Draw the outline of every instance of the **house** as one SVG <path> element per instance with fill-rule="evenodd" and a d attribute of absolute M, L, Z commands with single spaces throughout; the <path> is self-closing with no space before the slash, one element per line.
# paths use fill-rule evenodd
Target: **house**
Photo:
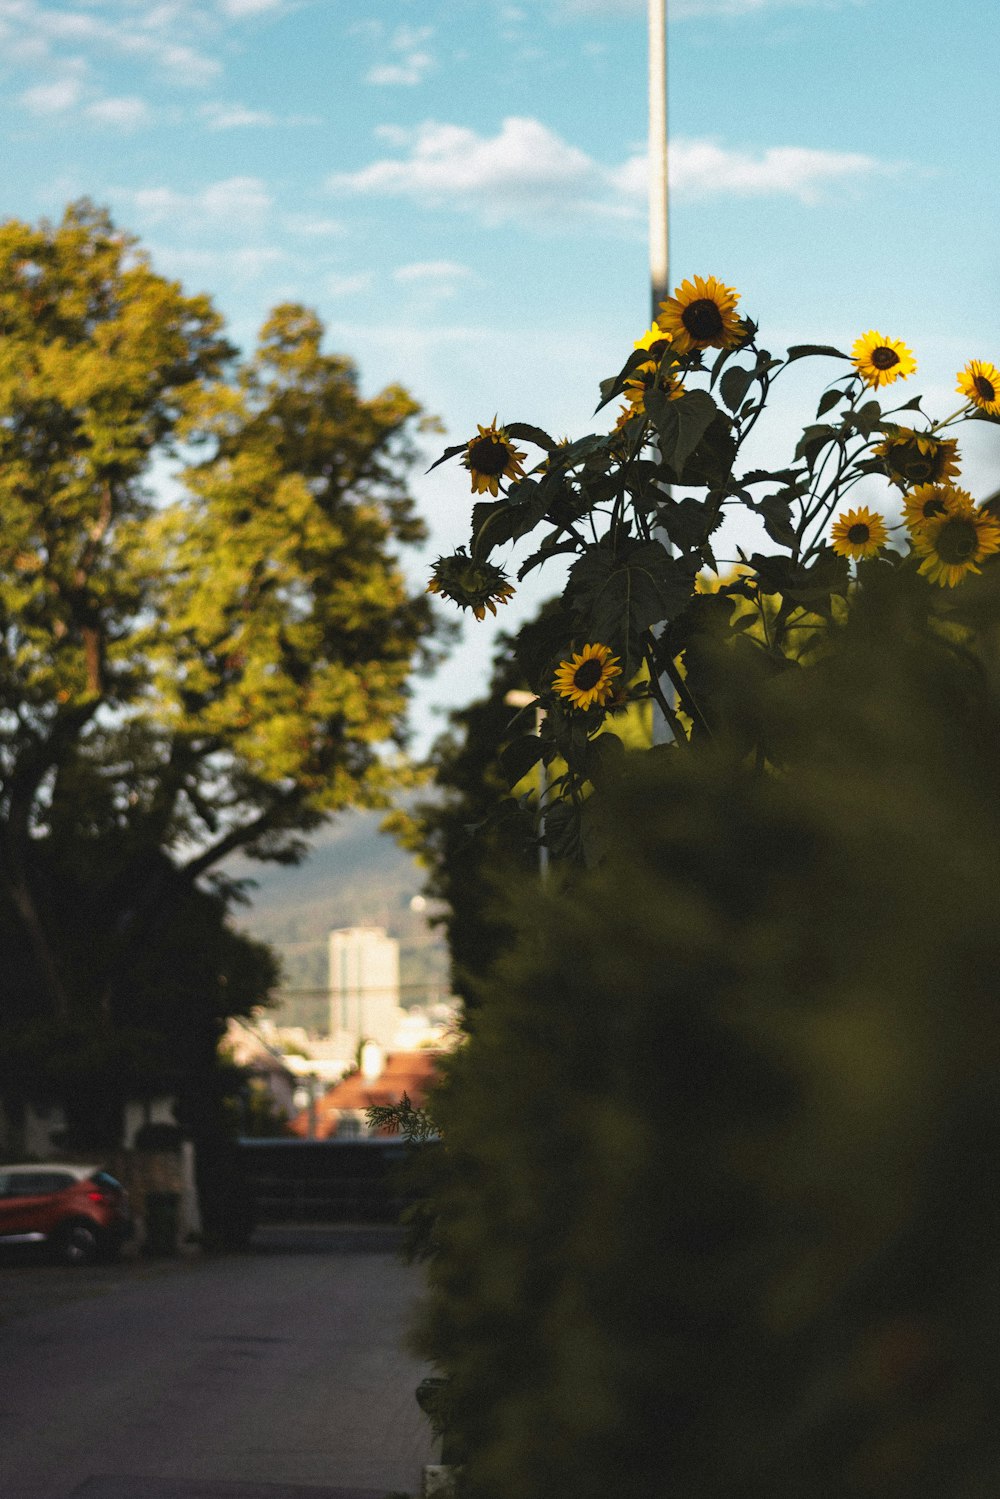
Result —
<path fill-rule="evenodd" d="M 399 1104 L 405 1094 L 415 1108 L 423 1107 L 436 1078 L 443 1051 L 427 1049 L 395 1052 L 383 1055 L 378 1048 L 370 1046 L 364 1049 L 363 1066 L 317 1097 L 311 1108 L 304 1109 L 289 1119 L 289 1131 L 304 1138 L 356 1138 L 372 1134 L 366 1118 L 369 1107 Z"/>

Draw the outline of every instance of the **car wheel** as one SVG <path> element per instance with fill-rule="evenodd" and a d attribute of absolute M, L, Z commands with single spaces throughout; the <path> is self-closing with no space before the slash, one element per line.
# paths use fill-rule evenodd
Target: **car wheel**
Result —
<path fill-rule="evenodd" d="M 54 1242 L 55 1252 L 60 1262 L 66 1265 L 75 1266 L 91 1263 L 97 1258 L 100 1246 L 96 1229 L 82 1219 L 63 1225 L 56 1236 Z"/>

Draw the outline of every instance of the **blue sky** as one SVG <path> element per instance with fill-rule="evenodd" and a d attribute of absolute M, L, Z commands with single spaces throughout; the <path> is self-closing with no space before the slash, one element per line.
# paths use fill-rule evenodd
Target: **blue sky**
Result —
<path fill-rule="evenodd" d="M 599 379 L 617 369 L 648 322 L 645 177 L 647 33 L 643 0 L 164 0 L 0 0 L 1 215 L 56 218 L 69 199 L 87 193 L 142 239 L 160 270 L 212 295 L 245 347 L 274 302 L 294 298 L 316 308 L 329 327 L 329 346 L 356 359 L 366 391 L 398 379 L 447 424 L 446 442 L 461 441 L 490 418 L 531 420 L 561 435 L 588 431 Z M 668 0 L 672 279 L 710 273 L 737 287 L 772 348 L 810 340 L 848 345 L 869 327 L 908 342 L 920 365 L 906 394 L 922 391 L 936 416 L 953 409 L 955 374 L 971 357 L 1000 363 L 999 222 L 992 98 L 1000 41 L 1000 6 L 966 0 Z M 478 694 L 496 627 L 469 622 L 445 669 L 417 689 L 418 746 L 441 724 L 431 710 Z M 462 469 L 446 465 L 414 486 L 433 532 L 428 556 L 466 541 L 469 495 Z M 778 460 L 831 370 L 801 366 L 761 437 L 762 457 Z M 981 496 L 1000 482 L 998 429 L 981 426 L 965 442 L 964 482 Z M 503 612 L 510 627 L 559 582 L 543 578 Z M 422 578 L 427 556 L 407 564 Z"/>

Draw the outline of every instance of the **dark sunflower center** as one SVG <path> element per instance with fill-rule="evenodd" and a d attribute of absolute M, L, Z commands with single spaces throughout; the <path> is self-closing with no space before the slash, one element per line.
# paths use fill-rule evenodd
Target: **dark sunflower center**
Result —
<path fill-rule="evenodd" d="M 681 315 L 681 321 L 691 337 L 697 340 L 708 340 L 716 337 L 723 331 L 724 325 L 720 309 L 713 299 L 700 299 L 692 302 L 685 307 Z"/>
<path fill-rule="evenodd" d="M 888 370 L 900 362 L 898 354 L 893 350 L 885 346 L 880 346 L 872 351 L 871 362 L 878 370 Z"/>
<path fill-rule="evenodd" d="M 578 690 L 586 692 L 593 688 L 600 681 L 603 671 L 603 667 L 601 662 L 595 658 L 589 658 L 576 669 L 573 680 L 574 685 Z"/>
<path fill-rule="evenodd" d="M 978 395 L 983 401 L 992 402 L 996 399 L 996 391 L 994 385 L 989 379 L 979 374 L 973 377 L 973 384 Z"/>
<path fill-rule="evenodd" d="M 849 528 L 847 535 L 847 540 L 853 545 L 858 545 L 866 543 L 870 540 L 870 529 L 868 525 L 864 523 L 856 523 Z"/>
<path fill-rule="evenodd" d="M 507 451 L 505 445 L 496 442 L 490 438 L 481 438 L 472 443 L 469 449 L 469 462 L 471 467 L 481 473 L 488 475 L 502 475 L 507 463 Z"/>
<path fill-rule="evenodd" d="M 947 564 L 960 565 L 968 562 L 975 557 L 978 546 L 978 537 L 975 523 L 963 517 L 954 517 L 945 522 L 938 534 L 936 542 L 936 551 L 941 560 Z"/>
<path fill-rule="evenodd" d="M 945 513 L 945 507 L 942 501 L 935 497 L 931 497 L 922 506 L 921 513 L 924 519 L 929 519 Z"/>

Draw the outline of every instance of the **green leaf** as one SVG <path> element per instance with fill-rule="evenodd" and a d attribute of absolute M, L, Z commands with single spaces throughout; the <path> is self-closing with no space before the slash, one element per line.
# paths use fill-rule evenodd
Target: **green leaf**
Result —
<path fill-rule="evenodd" d="M 815 464 L 816 459 L 821 451 L 838 437 L 838 429 L 828 424 L 812 424 L 805 427 L 796 448 L 794 456 L 796 460 L 805 459 L 811 469 Z"/>
<path fill-rule="evenodd" d="M 834 347 L 826 345 L 819 345 L 805 344 L 788 347 L 786 363 L 790 363 L 802 358 L 821 356 L 848 360 L 849 356 Z"/>
<path fill-rule="evenodd" d="M 544 449 L 550 451 L 557 446 L 556 442 L 543 430 L 527 423 L 515 422 L 506 425 L 505 430 L 509 438 L 517 440 L 524 440 Z"/>
<path fill-rule="evenodd" d="M 426 470 L 427 474 L 440 465 L 467 449 L 468 442 L 454 445 L 446 448 L 439 458 Z"/>
<path fill-rule="evenodd" d="M 528 557 L 521 565 L 517 574 L 518 580 L 521 581 L 532 571 L 556 555 L 570 553 L 579 551 L 579 543 L 574 540 L 559 541 L 554 536 L 545 540 L 539 549 Z"/>
<path fill-rule="evenodd" d="M 531 480 L 524 480 L 515 487 L 519 498 L 510 497 L 476 503 L 472 510 L 472 524 L 471 553 L 481 559 L 487 557 L 494 548 L 527 535 L 546 514 L 547 497 L 538 484 Z"/>
<path fill-rule="evenodd" d="M 687 496 L 678 501 L 663 498 L 657 508 L 657 522 L 666 532 L 671 542 L 684 551 L 697 551 L 706 543 L 709 537 L 722 523 L 723 515 L 717 506 L 691 496 Z"/>
<path fill-rule="evenodd" d="M 624 744 L 619 736 L 610 731 L 603 731 L 590 740 L 584 759 L 584 773 L 595 786 L 599 786 L 602 780 L 620 764 L 624 753 Z"/>
<path fill-rule="evenodd" d="M 542 741 L 537 735 L 525 733 L 519 736 L 502 747 L 499 754 L 500 764 L 509 788 L 512 790 L 538 763 L 542 757 L 544 749 Z"/>
<path fill-rule="evenodd" d="M 822 417 L 846 396 L 846 392 L 839 389 L 831 389 L 823 393 L 817 407 L 817 418 Z"/>
<path fill-rule="evenodd" d="M 873 431 L 880 427 L 882 420 L 882 409 L 877 401 L 869 401 L 856 410 L 846 413 L 844 419 L 845 426 L 854 427 L 862 436 L 869 437 Z"/>
<path fill-rule="evenodd" d="M 634 350 L 629 356 L 626 362 L 617 375 L 601 380 L 599 386 L 602 398 L 595 410 L 595 414 L 617 397 L 624 389 L 625 381 L 641 364 L 649 362 L 650 355 L 648 350 Z"/>
<path fill-rule="evenodd" d="M 773 494 L 765 498 L 755 507 L 764 520 L 765 530 L 768 536 L 779 545 L 791 548 L 796 545 L 797 538 L 790 516 L 790 499 L 786 494 Z"/>
<path fill-rule="evenodd" d="M 572 801 L 560 801 L 551 806 L 544 815 L 544 841 L 554 858 L 577 860 L 582 856 L 582 834 L 580 810 Z"/>
<path fill-rule="evenodd" d="M 684 485 L 707 486 L 713 489 L 727 489 L 737 452 L 737 445 L 730 419 L 722 411 L 718 411 L 695 450 L 685 464 L 679 479 Z"/>
<path fill-rule="evenodd" d="M 729 369 L 724 373 L 719 383 L 719 389 L 723 401 L 730 411 L 737 412 L 755 378 L 754 371 L 738 366 Z"/>
<path fill-rule="evenodd" d="M 643 656 L 641 641 L 646 631 L 684 609 L 691 594 L 691 578 L 684 568 L 659 541 L 635 543 L 618 555 L 607 545 L 592 546 L 572 567 L 563 599 L 591 640 L 609 644 L 622 656 L 625 675 L 629 676 Z"/>
<path fill-rule="evenodd" d="M 577 466 L 598 453 L 607 452 L 612 442 L 612 434 L 589 434 L 573 442 L 558 448 L 553 463 L 563 470 Z"/>
<path fill-rule="evenodd" d="M 687 460 L 720 410 L 708 392 L 701 390 L 687 392 L 679 398 L 671 400 L 660 390 L 653 388 L 646 392 L 645 401 L 646 409 L 656 428 L 659 439 L 661 458 L 679 477 Z"/>

